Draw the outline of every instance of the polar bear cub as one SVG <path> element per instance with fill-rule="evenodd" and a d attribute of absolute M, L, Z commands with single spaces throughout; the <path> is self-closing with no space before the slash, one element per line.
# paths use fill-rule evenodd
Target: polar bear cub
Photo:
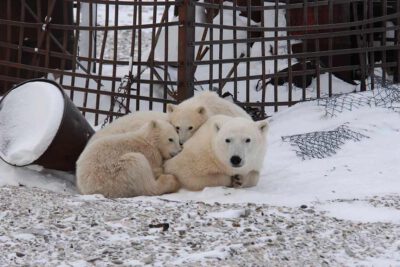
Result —
<path fill-rule="evenodd" d="M 77 186 L 80 192 L 84 194 L 93 194 L 98 193 L 110 198 L 125 197 L 130 197 L 144 195 L 158 195 L 171 192 L 176 192 L 179 188 L 179 183 L 173 175 L 164 174 L 162 166 L 163 162 L 179 153 L 181 149 L 179 142 L 179 138 L 173 126 L 167 122 L 162 120 L 155 120 L 145 124 L 138 131 L 107 136 L 89 143 L 77 161 Z"/>
<path fill-rule="evenodd" d="M 168 117 L 165 113 L 154 111 L 138 111 L 131 114 L 125 115 L 112 122 L 102 129 L 96 132 L 91 138 L 88 142 L 92 142 L 103 137 L 109 136 L 111 135 L 118 134 L 135 131 L 147 123 L 153 120 L 159 120 L 168 121 Z"/>
<path fill-rule="evenodd" d="M 180 140 L 183 145 L 197 130 L 201 126 L 206 122 L 209 117 L 220 114 L 235 117 L 243 117 L 251 120 L 251 117 L 239 106 L 227 100 L 220 97 L 217 93 L 208 91 L 206 92 L 202 92 L 191 98 L 184 101 L 178 105 L 168 104 L 167 107 L 167 112 L 170 122 L 176 129 L 179 135 Z"/>
<path fill-rule="evenodd" d="M 165 172 L 174 175 L 179 181 L 182 187 L 194 191 L 201 190 L 206 187 L 215 186 L 222 186 L 245 187 L 255 186 L 258 182 L 259 174 L 263 164 L 263 160 L 266 152 L 266 135 L 268 128 L 268 124 L 266 120 L 257 122 L 244 118 L 238 117 L 230 117 L 222 115 L 217 115 L 210 118 L 185 144 L 184 149 L 175 157 L 166 161 L 164 167 Z"/>

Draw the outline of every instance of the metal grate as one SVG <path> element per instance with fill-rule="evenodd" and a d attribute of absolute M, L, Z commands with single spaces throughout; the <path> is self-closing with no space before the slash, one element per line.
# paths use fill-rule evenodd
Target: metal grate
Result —
<path fill-rule="evenodd" d="M 127 0 L 110 1 L 100 0 L 2 0 L 0 5 L 0 36 L 0 91 L 4 92 L 13 85 L 26 79 L 43 77 L 57 81 L 65 88 L 70 97 L 88 119 L 96 125 L 111 121 L 117 116 L 138 110 L 165 110 L 166 103 L 179 102 L 201 90 L 214 90 L 221 94 L 230 93 L 236 102 L 250 112 L 256 112 L 258 118 L 301 101 L 344 93 L 367 90 L 369 79 L 373 88 L 390 80 L 397 83 L 400 76 L 400 1 L 386 0 L 336 0 L 322 1 L 300 0 L 233 1 L 211 0 L 179 0 L 175 1 Z M 374 79 L 373 75 L 378 69 L 381 73 L 382 81 Z"/>

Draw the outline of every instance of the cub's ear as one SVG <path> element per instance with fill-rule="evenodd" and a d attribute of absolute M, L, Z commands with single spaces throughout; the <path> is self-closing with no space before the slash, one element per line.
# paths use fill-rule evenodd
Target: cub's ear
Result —
<path fill-rule="evenodd" d="M 202 115 L 206 114 L 206 109 L 202 106 L 201 106 L 197 108 L 197 112 Z"/>
<path fill-rule="evenodd" d="M 257 122 L 257 125 L 258 127 L 261 132 L 261 133 L 265 133 L 267 132 L 269 128 L 269 124 L 268 124 L 267 120 L 264 120 Z"/>
<path fill-rule="evenodd" d="M 214 126 L 215 131 L 218 132 L 220 129 L 220 125 L 217 123 L 215 123 Z"/>
<path fill-rule="evenodd" d="M 175 110 L 176 106 L 176 105 L 171 104 L 167 104 L 167 108 L 166 106 L 167 110 L 167 113 L 171 113 Z"/>

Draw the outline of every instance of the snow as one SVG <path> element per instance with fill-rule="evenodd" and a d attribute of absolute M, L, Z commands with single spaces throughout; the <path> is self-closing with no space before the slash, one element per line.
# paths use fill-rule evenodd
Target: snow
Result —
<path fill-rule="evenodd" d="M 18 240 L 34 240 L 35 238 L 36 237 L 32 234 L 20 233 L 16 234 L 14 234 L 13 237 Z"/>
<path fill-rule="evenodd" d="M 219 212 L 210 213 L 209 212 L 208 217 L 213 218 L 225 218 L 227 219 L 238 218 L 245 215 L 245 210 L 225 210 L 227 211 Z"/>
<path fill-rule="evenodd" d="M 45 151 L 50 144 L 56 134 L 62 118 L 63 114 L 64 99 L 62 94 L 56 86 L 49 83 L 36 81 L 26 83 L 10 92 L 3 100 L 0 112 L 0 156 L 9 163 L 16 165 L 25 165 L 31 163 L 40 157 Z"/>
<path fill-rule="evenodd" d="M 215 258 L 219 260 L 223 260 L 226 259 L 229 254 L 228 251 L 223 251 L 226 249 L 222 248 L 217 248 L 215 249 L 210 251 L 193 253 L 191 254 L 181 256 L 179 259 L 172 263 L 176 265 L 185 263 L 186 264 L 192 262 L 196 262 L 200 261 L 200 262 L 206 259 L 210 259 Z"/>
<path fill-rule="evenodd" d="M 334 203 L 329 203 L 319 206 L 319 208 L 328 212 L 328 215 L 334 217 L 338 219 L 349 220 L 353 221 L 366 223 L 383 222 L 391 223 L 400 224 L 400 211 L 393 208 L 381 207 L 375 207 L 369 204 L 360 202 L 355 202 L 351 203 L 345 202 L 336 202 Z"/>
<path fill-rule="evenodd" d="M 6 185 L 19 186 L 36 187 L 58 192 L 65 192 L 69 193 L 76 194 L 77 192 L 73 183 L 74 179 L 75 179 L 73 174 L 63 172 L 59 171 L 49 170 L 43 169 L 42 167 L 38 168 L 32 168 L 32 165 L 27 167 L 14 167 L 0 160 L 0 187 Z"/>

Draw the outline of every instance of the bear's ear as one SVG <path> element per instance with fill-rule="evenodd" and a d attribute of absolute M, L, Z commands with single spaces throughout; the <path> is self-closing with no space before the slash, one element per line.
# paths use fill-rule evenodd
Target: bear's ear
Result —
<path fill-rule="evenodd" d="M 257 125 L 259 129 L 261 132 L 262 133 L 266 133 L 268 131 L 269 127 L 267 120 L 264 120 L 257 122 Z"/>
<path fill-rule="evenodd" d="M 206 113 L 206 109 L 202 106 L 201 106 L 197 108 L 197 112 L 202 115 L 204 115 Z"/>
<path fill-rule="evenodd" d="M 216 124 L 215 122 L 214 127 L 214 128 L 217 133 L 220 129 L 220 127 L 217 122 Z"/>
<path fill-rule="evenodd" d="M 171 104 L 167 104 L 167 108 L 166 106 L 167 110 L 167 113 L 172 113 L 175 109 L 176 105 Z"/>

